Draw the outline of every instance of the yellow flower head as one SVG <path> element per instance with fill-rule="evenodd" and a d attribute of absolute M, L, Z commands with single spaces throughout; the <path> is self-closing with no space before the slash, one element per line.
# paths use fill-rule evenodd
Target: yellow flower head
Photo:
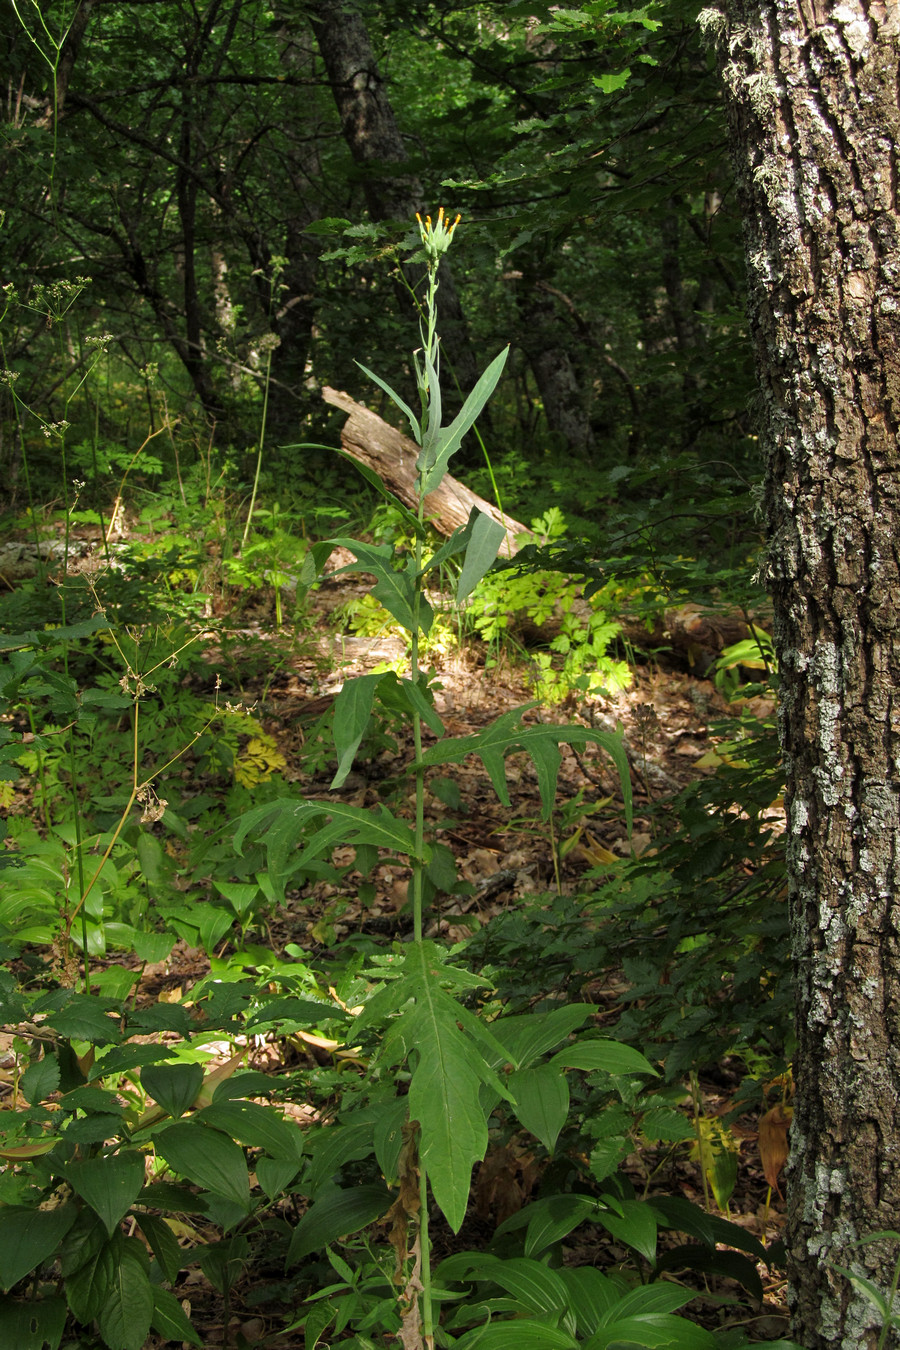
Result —
<path fill-rule="evenodd" d="M 437 222 L 433 224 L 431 216 L 426 216 L 424 224 L 420 215 L 416 213 L 420 234 L 429 264 L 436 265 L 443 254 L 449 249 L 453 234 L 461 218 L 459 213 L 451 224 L 445 215 L 443 207 L 439 207 Z"/>

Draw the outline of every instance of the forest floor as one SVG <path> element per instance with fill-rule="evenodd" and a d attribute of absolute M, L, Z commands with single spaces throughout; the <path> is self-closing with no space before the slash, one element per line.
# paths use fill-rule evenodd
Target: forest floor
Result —
<path fill-rule="evenodd" d="M 531 762 L 519 756 L 507 763 L 511 806 L 500 804 L 477 760 L 453 768 L 461 799 L 450 823 L 440 801 L 429 799 L 429 816 L 437 838 L 450 848 L 471 894 L 438 900 L 426 934 L 454 942 L 537 894 L 577 894 L 585 870 L 653 848 L 656 810 L 660 802 L 710 770 L 702 763 L 713 747 L 709 723 L 730 710 L 712 680 L 699 678 L 662 653 L 651 664 L 634 666 L 632 686 L 611 698 L 573 698 L 553 709 L 531 706 L 524 721 L 580 722 L 607 731 L 624 728 L 634 805 L 633 830 L 626 829 L 621 785 L 610 761 L 591 746 L 578 753 L 564 746 L 553 822 L 542 822 L 538 780 Z M 212 644 L 206 653 L 206 676 L 186 676 L 225 703 L 246 707 L 275 741 L 287 764 L 283 777 L 301 784 L 307 797 L 327 796 L 333 765 L 310 758 L 310 737 L 346 679 L 404 658 L 403 643 L 397 636 L 353 637 L 338 631 L 333 611 L 347 600 L 349 587 L 327 580 L 313 596 L 301 638 L 275 633 L 270 604 L 248 605 L 240 621 L 252 662 L 241 659 L 241 631 L 234 632 L 227 652 Z M 321 883 L 288 894 L 288 903 L 267 919 L 262 940 L 281 952 L 293 943 L 326 965 L 330 949 L 353 932 L 402 939 L 412 931 L 407 906 L 408 870 L 385 861 L 374 871 L 374 891 L 363 904 L 350 888 Z M 272 1346 L 300 1350 L 304 1333 L 279 1334 L 292 1312 L 278 1296 L 282 1268 L 253 1266 L 232 1291 L 228 1331 L 221 1297 L 196 1266 L 186 1272 L 175 1294 L 191 1306 L 191 1318 L 207 1346 Z M 502 657 L 488 666 L 484 649 L 474 644 L 452 653 L 428 655 L 437 672 L 436 709 L 450 736 L 474 734 L 501 714 L 530 702 L 527 662 Z M 437 1255 L 486 1246 L 498 1224 L 537 1191 L 542 1167 L 524 1137 L 492 1150 L 474 1178 L 469 1217 L 457 1237 L 438 1222 L 433 1234 Z M 757 1340 L 787 1335 L 783 1278 L 761 1268 L 766 1301 L 754 1311 L 729 1281 L 703 1286 L 688 1315 L 713 1327 L 741 1323 Z M 737 1182 L 727 1216 L 767 1244 L 777 1240 L 782 1224 L 782 1200 L 769 1194 L 756 1143 L 756 1120 L 744 1116 L 731 1128 L 741 1148 Z M 638 1193 L 680 1195 L 702 1206 L 710 1204 L 699 1165 L 682 1148 L 636 1152 L 625 1164 Z M 353 769 L 340 791 L 342 801 L 360 807 L 373 806 L 396 790 L 398 766 L 413 759 L 410 730 L 402 725 L 388 729 L 394 741 Z M 145 966 L 136 1001 L 177 1000 L 210 970 L 207 955 L 179 941 L 166 961 Z M 289 1044 L 257 1040 L 247 1064 L 273 1074 L 290 1070 L 305 1055 L 311 1064 L 327 1062 L 332 1051 L 311 1037 Z M 599 1005 L 595 1025 L 614 1025 L 625 989 L 620 968 L 599 969 L 573 996 Z M 704 1116 L 727 1112 L 741 1074 L 726 1061 L 700 1077 Z M 569 1257 L 576 1264 L 615 1265 L 627 1252 L 596 1227 L 590 1244 L 576 1236 Z M 772 703 L 762 698 L 748 706 L 761 717 L 772 712 Z M 234 1051 L 223 1043 L 223 1060 Z"/>

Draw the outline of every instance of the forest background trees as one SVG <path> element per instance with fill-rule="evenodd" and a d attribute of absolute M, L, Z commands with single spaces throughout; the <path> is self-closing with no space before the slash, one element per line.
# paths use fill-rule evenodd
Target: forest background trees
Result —
<path fill-rule="evenodd" d="M 408 259 L 418 240 L 414 217 L 443 206 L 464 219 L 437 295 L 449 402 L 471 387 L 487 356 L 509 341 L 512 351 L 495 400 L 461 453 L 459 477 L 524 521 L 555 506 L 609 575 L 650 574 L 661 594 L 746 608 L 758 594 L 760 427 L 771 450 L 765 508 L 772 534 L 792 808 L 804 817 L 792 836 L 798 966 L 821 947 L 832 1002 L 820 1013 L 821 972 L 801 984 L 802 1137 L 830 1140 L 834 1155 L 798 1146 L 791 1236 L 800 1326 L 809 1346 L 830 1345 L 864 1314 L 841 1278 L 821 1297 L 826 1259 L 849 1264 L 865 1229 L 891 1227 L 893 1075 L 862 1069 L 829 1086 L 817 1076 L 855 1059 L 853 989 L 863 989 L 865 1024 L 895 956 L 888 940 L 895 850 L 869 865 L 865 830 L 894 840 L 896 793 L 890 734 L 872 758 L 872 700 L 889 729 L 893 678 L 891 574 L 874 575 L 893 547 L 874 527 L 891 525 L 896 425 L 889 361 L 897 209 L 859 186 L 888 180 L 892 168 L 878 128 L 891 124 L 889 28 L 879 29 L 876 62 L 853 23 L 881 25 L 868 11 L 829 26 L 817 7 L 727 5 L 724 20 L 686 0 L 621 13 L 607 0 L 588 0 L 577 10 L 538 4 L 223 0 L 3 2 L 1 39 L 8 73 L 0 174 L 3 311 L 0 476 L 9 512 L 36 515 L 54 501 L 104 509 L 124 470 L 147 512 L 163 485 L 206 507 L 216 486 L 242 521 L 258 500 L 302 534 L 313 533 L 325 490 L 333 520 L 345 509 L 329 455 L 296 442 L 335 442 L 338 430 L 320 392 L 331 385 L 393 417 L 389 399 L 364 384 L 357 362 L 387 373 L 406 400 L 416 400 L 415 368 L 403 353 L 424 270 Z M 860 1164 L 840 1149 L 847 1118 L 881 1201 L 850 1204 Z M 748 226 L 752 312 L 764 398 L 754 401 L 741 222 Z M 798 113 L 808 87 L 840 130 L 838 150 Z M 804 1209 L 804 1186 L 827 1163 L 833 1191 Z M 839 798 L 847 816 L 840 878 L 834 872 L 834 806 Z M 826 892 L 843 928 L 835 951 L 817 914 Z M 871 1248 L 866 1270 L 888 1284 L 892 1256 Z M 811 708 L 819 712 L 826 762 L 812 754 Z M 887 998 L 878 1054 L 896 1039 Z M 701 30 L 718 38 L 725 82 Z M 781 62 L 789 49 L 814 54 L 797 68 Z M 854 119 L 870 96 L 878 126 Z M 799 226 L 777 195 L 787 181 Z M 871 903 L 860 901 L 859 871 L 871 879 Z M 738 184 L 728 157 L 728 99 Z M 830 717 L 837 689 L 851 711 Z M 826 646 L 841 660 L 816 666 Z M 846 559 L 867 556 L 865 574 Z M 134 454 L 149 433 L 153 452 Z"/>
<path fill-rule="evenodd" d="M 394 351 L 410 305 L 395 249 L 411 239 L 414 212 L 446 202 L 470 224 L 440 291 L 445 350 L 461 385 L 469 384 L 477 350 L 501 337 L 514 345 L 497 434 L 544 466 L 570 457 L 615 475 L 599 492 L 608 500 L 621 482 L 681 454 L 735 493 L 756 450 L 746 409 L 750 370 L 739 311 L 741 267 L 720 103 L 689 4 L 668 6 L 666 20 L 620 16 L 601 3 L 567 18 L 546 7 L 423 5 L 287 6 L 274 10 L 244 1 L 227 4 L 43 7 L 44 29 L 33 10 L 7 8 L 4 36 L 9 83 L 4 182 L 3 277 L 18 290 L 91 277 L 78 309 L 85 339 L 99 328 L 113 333 L 103 367 L 107 380 L 145 379 L 150 367 L 179 415 L 190 409 L 214 422 L 218 453 L 243 450 L 271 352 L 268 461 L 279 482 L 308 468 L 276 450 L 310 418 L 320 419 L 319 387 L 360 388 L 354 357 L 372 366 Z M 4 341 L 23 401 L 59 409 L 66 387 L 52 331 L 20 310 Z M 17 484 L 20 447 L 7 437 L 3 460 L 8 481 Z M 130 397 L 127 416 L 103 431 L 115 438 L 139 416 Z M 73 369 L 86 358 L 83 343 L 66 354 Z"/>

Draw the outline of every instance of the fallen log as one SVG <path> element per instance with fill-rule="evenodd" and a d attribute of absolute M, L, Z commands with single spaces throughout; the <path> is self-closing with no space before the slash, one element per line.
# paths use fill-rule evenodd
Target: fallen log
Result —
<path fill-rule="evenodd" d="M 349 415 L 341 433 L 342 447 L 347 454 L 376 472 L 391 492 L 409 509 L 417 509 L 415 462 L 420 450 L 414 441 L 391 426 L 380 417 L 345 393 L 326 386 L 321 393 L 325 401 Z M 526 536 L 525 543 L 533 539 L 532 533 L 525 525 L 501 512 L 448 473 L 438 488 L 425 498 L 425 517 L 441 535 L 450 536 L 457 527 L 466 524 L 473 505 L 502 525 L 507 533 L 499 551 L 501 556 L 512 557 L 518 547 L 517 537 Z"/>

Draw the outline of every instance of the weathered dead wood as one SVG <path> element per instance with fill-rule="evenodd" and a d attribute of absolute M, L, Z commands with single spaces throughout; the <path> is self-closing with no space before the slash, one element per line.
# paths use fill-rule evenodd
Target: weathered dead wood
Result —
<path fill-rule="evenodd" d="M 345 393 L 326 387 L 322 390 L 323 400 L 349 414 L 341 434 L 342 448 L 352 457 L 376 472 L 388 488 L 410 509 L 416 509 L 415 464 L 420 447 L 377 415 Z M 500 555 L 508 557 L 515 553 L 517 536 L 533 536 L 527 527 L 507 515 L 502 515 L 495 507 L 463 485 L 460 481 L 447 474 L 438 488 L 425 498 L 425 516 L 442 535 L 449 536 L 457 527 L 466 524 L 473 505 L 505 527 L 506 537 L 500 549 Z"/>

